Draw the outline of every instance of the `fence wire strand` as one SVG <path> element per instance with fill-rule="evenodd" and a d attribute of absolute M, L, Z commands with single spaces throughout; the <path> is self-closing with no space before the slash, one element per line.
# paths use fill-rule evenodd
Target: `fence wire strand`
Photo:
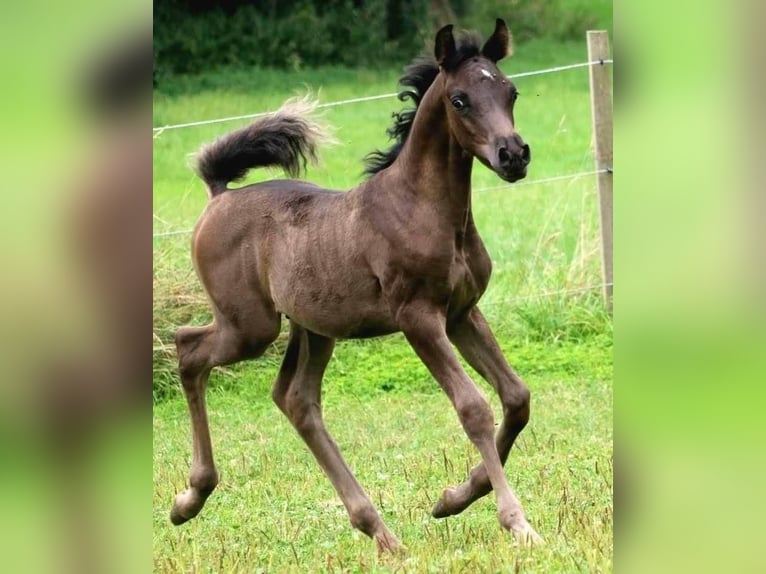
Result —
<path fill-rule="evenodd" d="M 268 111 L 206 120 L 204 120 L 166 125 L 153 128 L 154 135 L 154 139 L 158 138 L 165 131 L 241 120 L 257 118 L 271 114 L 274 111 Z M 597 65 L 614 64 L 612 59 L 591 61 L 558 66 L 514 74 L 508 76 L 512 79 L 559 72 L 569 70 Z M 316 108 L 327 108 L 356 103 L 371 101 L 396 97 L 399 93 L 390 93 L 354 98 L 319 104 Z"/>
<path fill-rule="evenodd" d="M 507 183 L 488 187 L 473 189 L 473 193 L 490 191 L 494 190 L 515 188 L 540 184 L 544 184 L 595 175 L 610 172 L 610 170 L 604 169 L 596 170 L 571 174 L 556 176 L 517 183 L 509 184 Z"/>
<path fill-rule="evenodd" d="M 607 287 L 612 287 L 613 283 L 599 283 L 576 288 L 548 291 L 526 296 L 512 298 L 494 301 L 488 301 L 481 304 L 480 307 L 493 307 L 506 304 L 510 304 L 537 299 L 554 297 L 560 295 L 569 295 L 588 292 Z"/>

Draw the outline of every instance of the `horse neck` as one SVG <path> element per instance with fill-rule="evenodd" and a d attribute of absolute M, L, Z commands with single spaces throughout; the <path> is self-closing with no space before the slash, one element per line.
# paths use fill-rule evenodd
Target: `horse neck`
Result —
<path fill-rule="evenodd" d="M 457 227 L 465 227 L 470 216 L 471 204 L 471 174 L 473 159 L 471 155 L 463 150 L 449 130 L 447 115 L 441 96 L 443 85 L 442 77 L 438 75 L 420 103 L 408 138 L 397 160 L 400 174 L 406 183 L 405 187 L 414 190 L 416 194 L 426 200 L 439 205 L 437 212 L 445 215 Z"/>

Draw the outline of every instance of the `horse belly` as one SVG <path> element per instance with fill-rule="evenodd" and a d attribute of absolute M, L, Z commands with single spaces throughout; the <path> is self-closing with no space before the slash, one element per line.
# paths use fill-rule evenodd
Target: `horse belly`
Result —
<path fill-rule="evenodd" d="M 398 330 L 387 306 L 378 292 L 371 286 L 335 284 L 305 283 L 295 283 L 293 292 L 282 302 L 278 302 L 278 310 L 286 315 L 292 320 L 311 331 L 333 338 L 364 338 L 389 334 Z"/>
<path fill-rule="evenodd" d="M 333 338 L 356 338 L 373 337 L 398 331 L 387 303 L 383 298 L 378 281 L 364 265 L 359 254 L 343 249 L 335 249 L 315 242 L 311 247 L 307 245 L 295 250 L 282 260 L 285 264 L 272 266 L 271 291 L 277 310 L 302 326 L 314 332 Z"/>

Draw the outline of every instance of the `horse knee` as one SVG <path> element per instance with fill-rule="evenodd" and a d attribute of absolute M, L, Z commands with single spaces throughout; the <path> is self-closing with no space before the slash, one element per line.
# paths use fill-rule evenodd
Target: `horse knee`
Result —
<path fill-rule="evenodd" d="M 492 436 L 494 429 L 494 417 L 490 406 L 486 399 L 477 392 L 476 395 L 464 401 L 457 405 L 457 413 L 463 427 L 470 440 L 474 442 L 485 439 L 488 436 Z"/>
<path fill-rule="evenodd" d="M 504 415 L 505 417 L 516 421 L 517 426 L 524 427 L 529 420 L 531 395 L 529 388 L 522 381 L 515 381 L 501 397 Z"/>

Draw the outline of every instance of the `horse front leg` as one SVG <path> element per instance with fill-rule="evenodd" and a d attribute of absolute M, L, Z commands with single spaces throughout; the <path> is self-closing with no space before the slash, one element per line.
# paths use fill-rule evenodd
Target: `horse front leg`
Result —
<path fill-rule="evenodd" d="M 445 320 L 440 312 L 426 305 L 419 305 L 400 310 L 398 316 L 401 328 L 413 348 L 451 400 L 467 436 L 479 450 L 490 485 L 496 494 L 499 520 L 503 527 L 513 532 L 515 537 L 523 541 L 536 541 L 540 538 L 527 522 L 521 503 L 511 489 L 504 473 L 501 458 L 495 444 L 493 415 L 489 403 L 462 367 L 453 350 L 446 332 Z"/>
<path fill-rule="evenodd" d="M 492 332 L 483 315 L 475 306 L 469 313 L 448 327 L 448 336 L 469 364 L 494 387 L 501 401 L 503 410 L 503 419 L 496 436 L 495 443 L 502 464 L 505 464 L 516 438 L 524 428 L 529 420 L 530 406 L 530 394 L 528 388 L 507 362 Z M 458 486 L 446 489 L 434 508 L 433 517 L 440 518 L 460 513 L 471 504 L 491 491 L 492 487 L 485 465 L 481 463 L 471 471 L 467 480 Z M 530 537 L 538 542 L 536 533 Z"/>

